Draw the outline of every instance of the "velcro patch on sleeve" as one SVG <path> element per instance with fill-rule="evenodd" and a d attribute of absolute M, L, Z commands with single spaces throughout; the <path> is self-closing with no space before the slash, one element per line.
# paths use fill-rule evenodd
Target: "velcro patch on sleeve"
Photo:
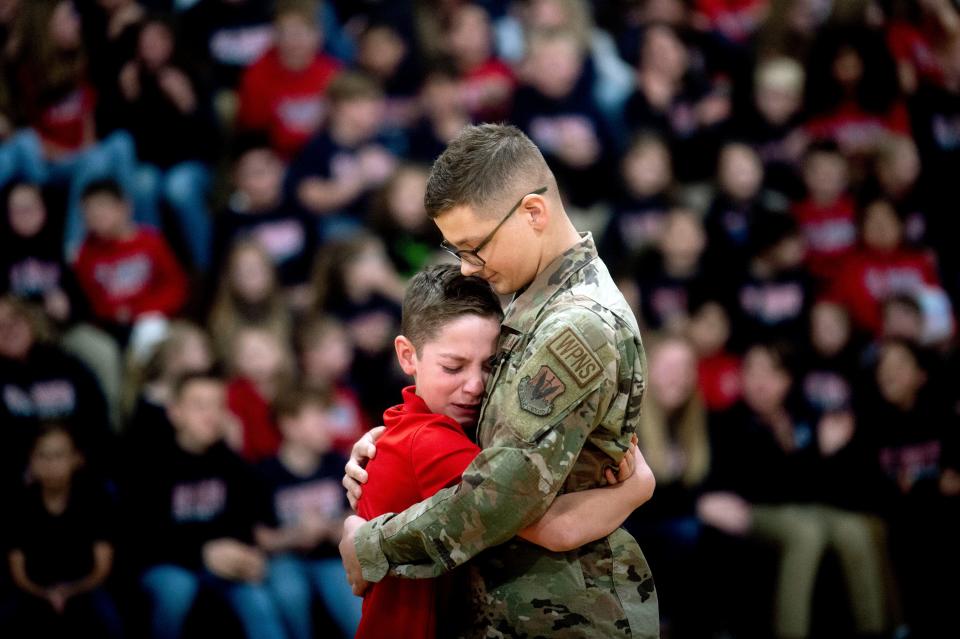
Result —
<path fill-rule="evenodd" d="M 554 400 L 564 392 L 565 386 L 549 366 L 543 365 L 532 379 L 528 376 L 523 377 L 518 385 L 518 393 L 519 403 L 522 409 L 535 415 L 542 416 L 548 415 L 552 412 Z"/>
<path fill-rule="evenodd" d="M 547 348 L 581 388 L 586 387 L 602 373 L 603 368 L 598 358 L 581 338 L 571 328 L 566 327 L 547 344 Z"/>

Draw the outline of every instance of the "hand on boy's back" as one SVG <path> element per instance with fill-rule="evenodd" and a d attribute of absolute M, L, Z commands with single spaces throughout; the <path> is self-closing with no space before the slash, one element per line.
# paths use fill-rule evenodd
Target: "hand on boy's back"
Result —
<path fill-rule="evenodd" d="M 225 579 L 236 581 L 257 582 L 263 579 L 265 568 L 265 558 L 262 552 L 255 548 L 233 539 L 218 539 L 205 543 L 203 550 L 203 559 L 206 566 L 211 572 Z"/>
<path fill-rule="evenodd" d="M 347 492 L 351 508 L 356 511 L 357 502 L 362 494 L 362 484 L 367 482 L 368 476 L 364 468 L 369 461 L 375 457 L 376 453 L 375 441 L 387 430 L 384 425 L 372 429 L 365 434 L 353 446 L 349 460 L 345 467 L 345 473 L 342 483 Z"/>
<path fill-rule="evenodd" d="M 354 541 L 357 529 L 368 521 L 356 515 L 345 518 L 343 526 L 343 534 L 339 546 L 342 562 L 353 593 L 358 596 L 362 596 L 369 584 L 363 577 L 362 570 L 357 554 Z"/>

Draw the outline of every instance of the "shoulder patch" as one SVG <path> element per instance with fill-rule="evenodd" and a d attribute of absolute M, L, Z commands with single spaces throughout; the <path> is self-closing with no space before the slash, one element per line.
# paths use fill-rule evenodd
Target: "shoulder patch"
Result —
<path fill-rule="evenodd" d="M 518 395 L 521 408 L 533 414 L 540 416 L 546 416 L 553 410 L 553 401 L 565 391 L 565 385 L 548 365 L 542 365 L 533 378 L 525 375 L 518 384 Z"/>
<path fill-rule="evenodd" d="M 564 329 L 547 344 L 547 348 L 567 371 L 581 388 L 586 386 L 602 373 L 602 366 L 599 360 L 589 347 L 570 327 Z"/>

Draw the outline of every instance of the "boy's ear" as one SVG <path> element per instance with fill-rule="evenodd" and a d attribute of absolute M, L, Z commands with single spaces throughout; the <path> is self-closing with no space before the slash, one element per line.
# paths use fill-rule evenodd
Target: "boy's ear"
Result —
<path fill-rule="evenodd" d="M 410 340 L 403 335 L 399 335 L 395 338 L 394 345 L 399 365 L 405 374 L 416 377 L 417 369 L 416 349 Z"/>

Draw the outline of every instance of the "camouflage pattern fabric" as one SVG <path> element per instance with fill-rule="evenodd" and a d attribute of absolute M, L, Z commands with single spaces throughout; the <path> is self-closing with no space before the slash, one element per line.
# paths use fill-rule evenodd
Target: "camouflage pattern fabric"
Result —
<path fill-rule="evenodd" d="M 388 574 L 412 578 L 433 577 L 469 561 L 471 612 L 461 634 L 465 637 L 659 637 L 657 597 L 650 569 L 637 543 L 623 529 L 569 553 L 554 553 L 515 537 L 516 532 L 540 518 L 557 494 L 603 486 L 603 469 L 618 465 L 637 426 L 644 386 L 645 358 L 635 318 L 596 252 L 592 237 L 588 234 L 558 258 L 508 306 L 501 330 L 497 367 L 490 379 L 478 429 L 478 443 L 484 449 L 465 472 L 461 484 L 447 489 L 399 514 L 386 514 L 367 523 L 357 532 L 356 547 L 366 580 L 376 582 Z"/>

